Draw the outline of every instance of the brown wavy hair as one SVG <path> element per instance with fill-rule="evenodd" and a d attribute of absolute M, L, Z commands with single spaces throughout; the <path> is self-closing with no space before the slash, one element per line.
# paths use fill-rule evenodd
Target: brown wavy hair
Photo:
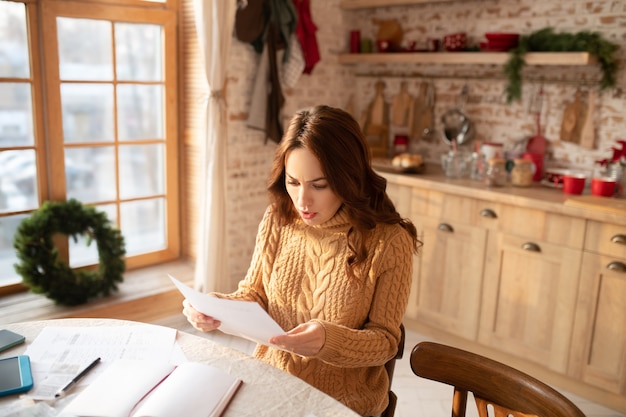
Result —
<path fill-rule="evenodd" d="M 401 217 L 386 192 L 387 181 L 371 168 L 369 150 L 365 138 L 359 125 L 350 114 L 343 110 L 323 105 L 297 112 L 292 119 L 276 151 L 269 179 L 268 188 L 270 199 L 277 211 L 281 224 L 291 223 L 299 217 L 288 194 L 285 183 L 285 163 L 287 155 L 291 150 L 305 148 L 311 151 L 319 160 L 329 185 L 342 201 L 344 209 L 352 225 L 347 234 L 349 247 L 353 253 L 349 260 L 350 265 L 357 266 L 367 258 L 366 244 L 367 234 L 379 223 L 398 224 L 409 233 L 413 241 L 413 249 L 416 253 L 421 243 L 417 237 L 416 228 L 410 220 Z"/>

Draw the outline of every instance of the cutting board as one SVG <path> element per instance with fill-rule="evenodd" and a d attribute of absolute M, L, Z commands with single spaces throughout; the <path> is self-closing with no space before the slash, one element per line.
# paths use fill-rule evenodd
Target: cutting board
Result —
<path fill-rule="evenodd" d="M 606 197 L 602 197 L 589 195 L 583 196 L 574 196 L 567 199 L 564 204 L 568 206 L 586 208 L 586 209 L 597 210 L 620 215 L 626 216 L 626 199 L 622 199 Z"/>

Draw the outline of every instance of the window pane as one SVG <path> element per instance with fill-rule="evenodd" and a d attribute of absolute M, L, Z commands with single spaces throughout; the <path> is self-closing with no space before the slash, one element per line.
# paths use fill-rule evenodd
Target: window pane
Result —
<path fill-rule="evenodd" d="M 163 89 L 161 85 L 136 85 L 119 85 L 117 99 L 118 111 L 119 140 L 152 139 L 163 139 L 163 103 L 162 105 Z"/>
<path fill-rule="evenodd" d="M 109 81 L 113 79 L 111 22 L 100 20 L 57 17 L 58 44 L 59 50 L 59 71 L 61 80 L 90 80 Z"/>
<path fill-rule="evenodd" d="M 29 78 L 30 72 L 25 4 L 4 1 L 0 1 L 0 77 Z"/>
<path fill-rule="evenodd" d="M 97 244 L 94 239 L 88 247 L 87 243 L 88 241 L 86 236 L 77 236 L 76 240 L 69 238 L 69 251 L 70 261 L 69 263 L 72 268 L 75 268 L 87 265 L 98 264 L 99 262 L 99 258 L 97 248 Z M 115 205 L 101 205 L 96 207 L 96 209 L 105 213 L 110 221 L 111 227 L 116 227 L 117 222 L 116 209 Z"/>
<path fill-rule="evenodd" d="M 166 240 L 165 233 L 164 199 L 160 198 L 158 199 L 121 203 L 121 230 L 126 243 L 127 256 L 131 255 L 135 255 L 152 251 L 164 249 Z"/>
<path fill-rule="evenodd" d="M 114 122 L 113 111 L 113 85 L 101 84 L 61 84 L 61 93 L 64 139 L 66 143 L 89 142 L 112 142 L 114 138 L 113 126 Z"/>
<path fill-rule="evenodd" d="M 27 83 L 10 83 L 0 83 L 0 146 L 4 147 L 17 146 L 32 146 L 34 142 L 31 97 L 31 86 Z"/>
<path fill-rule="evenodd" d="M 38 201 L 37 197 L 38 193 L 35 150 L 15 150 L 13 151 L 0 151 L 0 211 L 4 212 L 34 209 L 38 207 Z"/>
<path fill-rule="evenodd" d="M 161 34 L 161 27 L 157 25 L 122 23 L 115 24 L 117 79 L 131 81 L 162 81 L 162 52 L 163 44 Z"/>
<path fill-rule="evenodd" d="M 21 278 L 15 271 L 13 265 L 18 262 L 16 251 L 13 247 L 14 236 L 20 224 L 28 215 L 23 214 L 21 215 L 17 215 L 2 217 L 0 217 L 0 285 L 7 285 L 21 282 Z"/>
<path fill-rule="evenodd" d="M 105 147 L 90 147 L 68 148 L 65 151 L 66 177 L 67 193 L 68 199 L 74 198 L 84 203 L 92 203 L 115 200 L 116 194 L 115 151 L 113 147 L 109 146 Z"/>
<path fill-rule="evenodd" d="M 125 179 L 120 184 L 120 198 L 125 199 L 153 196 L 164 193 L 164 181 L 163 144 L 151 144 L 149 145 L 132 145 L 120 146 L 119 150 L 120 154 L 119 165 L 120 163 L 120 178 Z"/>

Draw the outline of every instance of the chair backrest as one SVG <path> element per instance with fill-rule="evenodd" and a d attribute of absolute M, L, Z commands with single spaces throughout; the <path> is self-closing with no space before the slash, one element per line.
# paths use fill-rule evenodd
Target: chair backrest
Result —
<path fill-rule="evenodd" d="M 420 342 L 413 348 L 410 359 L 411 370 L 418 376 L 450 385 L 454 387 L 454 394 L 452 402 L 452 417 L 464 417 L 469 391 L 475 397 L 480 417 L 487 417 L 487 406 L 492 405 L 496 417 L 505 416 L 524 417 L 528 416 L 551 417 L 585 417 L 584 413 L 567 398 L 546 384 L 518 370 L 489 358 L 449 346 L 432 342 Z"/>
<path fill-rule="evenodd" d="M 389 380 L 389 402 L 387 407 L 381 415 L 381 417 L 393 417 L 395 413 L 395 410 L 397 402 L 397 397 L 395 393 L 391 390 L 391 386 L 393 378 L 395 367 L 396 361 L 402 358 L 404 350 L 405 344 L 405 338 L 406 338 L 404 325 L 402 323 L 400 324 L 401 336 L 399 342 L 397 351 L 396 356 L 389 360 L 385 365 Z"/>

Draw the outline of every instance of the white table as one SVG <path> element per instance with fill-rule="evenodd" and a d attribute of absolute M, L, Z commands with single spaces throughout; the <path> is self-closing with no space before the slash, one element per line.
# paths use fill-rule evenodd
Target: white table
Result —
<path fill-rule="evenodd" d="M 222 369 L 241 378 L 244 383 L 225 412 L 225 417 L 239 417 L 243 416 L 260 417 L 264 416 L 315 417 L 357 417 L 356 413 L 339 402 L 296 377 L 282 371 L 241 352 L 201 337 L 178 331 L 177 341 L 189 361 L 202 362 Z M 137 325 L 141 323 L 129 321 L 106 319 L 61 319 L 9 324 L 2 327 L 26 336 L 26 343 L 0 353 L 0 358 L 22 354 L 43 328 L 49 326 L 67 326 L 80 327 Z M 0 407 L 16 400 L 18 395 L 0 398 Z"/>

